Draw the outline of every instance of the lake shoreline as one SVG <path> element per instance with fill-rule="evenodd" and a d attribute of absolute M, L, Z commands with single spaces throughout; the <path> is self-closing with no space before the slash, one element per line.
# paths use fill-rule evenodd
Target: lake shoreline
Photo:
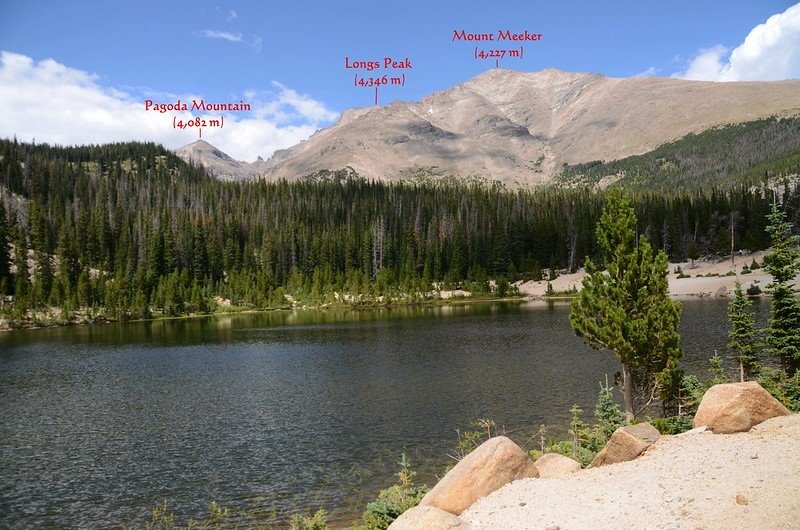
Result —
<path fill-rule="evenodd" d="M 454 306 L 469 304 L 490 303 L 526 302 L 543 299 L 539 297 L 521 296 L 497 298 L 483 297 L 460 297 L 456 296 L 404 303 L 397 302 L 356 305 L 343 304 L 314 306 L 310 305 L 295 305 L 287 307 L 266 308 L 258 309 L 248 308 L 218 311 L 210 313 L 196 313 L 172 316 L 159 316 L 151 318 L 117 319 L 103 317 L 95 319 L 86 319 L 69 321 L 35 322 L 26 322 L 20 325 L 9 325 L 7 320 L 0 321 L 0 333 L 27 330 L 91 325 L 172 321 L 233 315 L 261 314 L 284 311 L 319 311 L 323 312 L 334 311 L 372 311 L 379 309 L 421 307 Z M 41 318 L 37 314 L 33 319 Z"/>
<path fill-rule="evenodd" d="M 464 291 L 440 290 L 436 298 L 410 302 L 396 301 L 354 305 L 342 304 L 303 305 L 298 303 L 283 307 L 258 309 L 248 308 L 228 308 L 216 312 L 171 316 L 162 316 L 146 319 L 112 319 L 104 317 L 71 321 L 67 322 L 50 315 L 51 322 L 36 321 L 39 315 L 21 325 L 10 325 L 7 319 L 0 320 L 0 332 L 7 332 L 15 330 L 127 322 L 152 322 L 237 314 L 266 313 L 276 311 L 311 310 L 315 311 L 372 310 L 381 308 L 456 305 L 483 303 L 529 302 L 533 301 L 550 302 L 563 302 L 573 300 L 581 288 L 581 283 L 585 273 L 583 268 L 574 273 L 561 275 L 551 281 L 521 281 L 513 283 L 519 290 L 521 295 L 499 298 L 480 296 L 463 296 Z M 752 284 L 758 286 L 763 297 L 765 288 L 773 279 L 762 267 L 743 274 L 742 267 L 755 261 L 763 263 L 763 250 L 737 257 L 733 264 L 729 259 L 705 259 L 692 262 L 669 263 L 669 290 L 671 298 L 681 300 L 715 297 L 731 297 L 736 281 L 740 282 L 745 289 Z M 555 295 L 547 295 L 547 284 L 552 286 Z M 796 280 L 800 284 L 800 274 Z"/>

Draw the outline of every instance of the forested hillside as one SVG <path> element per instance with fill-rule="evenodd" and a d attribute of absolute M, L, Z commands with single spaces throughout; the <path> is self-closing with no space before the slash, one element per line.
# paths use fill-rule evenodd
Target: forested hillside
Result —
<path fill-rule="evenodd" d="M 468 281 L 473 289 L 488 289 L 487 278 L 537 278 L 543 269 L 576 269 L 587 255 L 595 255 L 594 228 L 606 196 L 583 190 L 543 189 L 511 192 L 479 185 L 383 184 L 361 181 L 271 182 L 219 182 L 155 144 L 131 143 L 74 148 L 62 148 L 4 141 L 0 143 L 0 283 L 7 297 L 4 309 L 11 319 L 21 319 L 30 310 L 57 306 L 68 321 L 76 310 L 112 319 L 213 311 L 221 298 L 237 307 L 284 307 L 290 299 L 312 304 L 337 303 L 413 302 L 423 299 L 434 281 L 453 286 Z M 725 191 L 698 191 L 676 194 L 645 192 L 634 194 L 640 232 L 675 259 L 683 259 L 688 251 L 704 253 L 729 252 L 731 218 L 735 224 L 736 248 L 763 249 L 768 241 L 763 229 L 772 195 L 742 187 Z M 800 225 L 800 191 L 782 193 L 791 218 Z"/>
<path fill-rule="evenodd" d="M 688 135 L 674 142 L 665 144 L 650 152 L 609 162 L 597 161 L 583 164 L 565 165 L 557 178 L 560 183 L 594 185 L 605 177 L 620 177 L 614 183 L 627 189 L 660 189 L 664 190 L 685 189 L 707 189 L 711 186 L 726 187 L 743 184 L 758 185 L 769 179 L 800 175 L 800 117 L 776 119 L 771 118 L 710 129 L 701 133 Z"/>

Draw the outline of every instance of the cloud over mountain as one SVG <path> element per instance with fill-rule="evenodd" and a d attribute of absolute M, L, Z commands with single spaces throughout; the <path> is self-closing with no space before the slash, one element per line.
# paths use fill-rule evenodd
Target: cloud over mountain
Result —
<path fill-rule="evenodd" d="M 796 4 L 782 13 L 771 16 L 766 22 L 753 28 L 743 42 L 731 51 L 721 44 L 700 50 L 690 63 L 684 72 L 677 73 L 673 77 L 694 80 L 723 81 L 765 81 L 800 78 L 800 4 Z"/>
<path fill-rule="evenodd" d="M 153 97 L 102 85 L 100 76 L 64 65 L 52 59 L 37 61 L 25 55 L 4 51 L 0 56 L 0 136 L 67 145 L 134 140 L 157 141 L 170 148 L 179 147 L 197 139 L 197 129 L 177 130 L 172 128 L 172 115 L 185 120 L 202 114 L 186 112 L 164 114 L 144 111 L 144 99 Z M 314 131 L 336 119 L 338 114 L 310 96 L 275 82 L 268 89 L 244 91 L 243 97 L 254 107 L 250 113 L 226 113 L 224 129 L 204 128 L 203 136 L 237 159 L 252 161 L 259 156 L 268 157 L 276 150 L 296 144 L 311 135 Z M 194 98 L 200 99 L 203 95 L 181 94 L 175 96 L 189 102 Z"/>

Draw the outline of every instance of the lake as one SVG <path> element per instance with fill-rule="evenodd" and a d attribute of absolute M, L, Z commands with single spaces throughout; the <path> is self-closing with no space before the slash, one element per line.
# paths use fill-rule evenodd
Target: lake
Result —
<path fill-rule="evenodd" d="M 209 502 L 280 517 L 325 506 L 339 521 L 359 513 L 380 488 L 394 482 L 401 453 L 405 452 L 418 472 L 417 481 L 432 484 L 456 445 L 456 432 L 479 418 L 491 418 L 521 444 L 543 423 L 563 432 L 573 403 L 583 407 L 589 420 L 602 381 L 620 369 L 610 352 L 590 350 L 569 328 L 567 304 L 498 303 L 332 312 L 271 312 L 161 321 L 16 331 L 0 334 L 0 527 L 118 527 L 122 522 L 142 527 L 152 509 L 166 499 L 178 517 L 206 515 Z M 725 352 L 727 300 L 686 300 L 682 324 L 685 369 L 703 373 L 715 349 Z M 760 322 L 765 321 L 768 301 L 756 301 Z"/>

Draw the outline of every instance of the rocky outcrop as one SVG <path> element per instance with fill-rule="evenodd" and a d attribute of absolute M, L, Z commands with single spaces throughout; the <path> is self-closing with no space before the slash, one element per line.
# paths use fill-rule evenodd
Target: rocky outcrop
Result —
<path fill-rule="evenodd" d="M 389 526 L 389 530 L 461 530 L 466 529 L 466 526 L 459 517 L 443 510 L 430 506 L 417 506 L 408 510 L 402 514 Z"/>
<path fill-rule="evenodd" d="M 647 422 L 634 425 L 623 426 L 616 430 L 604 447 L 593 460 L 590 467 L 597 467 L 632 460 L 636 458 L 657 441 L 660 436 L 660 432 Z"/>
<path fill-rule="evenodd" d="M 558 478 L 580 470 L 582 465 L 573 459 L 557 453 L 548 453 L 538 458 L 534 463 L 539 473 L 539 478 Z"/>
<path fill-rule="evenodd" d="M 646 528 L 715 529 L 749 528 L 768 529 L 797 529 L 800 502 L 800 414 L 771 418 L 747 432 L 727 435 L 699 434 L 684 436 L 662 436 L 655 445 L 657 449 L 629 462 L 587 470 L 554 479 L 518 480 L 480 500 L 458 517 L 473 529 L 541 530 L 557 524 L 561 529 L 607 528 L 622 529 Z"/>
<path fill-rule="evenodd" d="M 710 430 L 717 434 L 726 434 L 749 431 L 753 426 L 773 417 L 789 415 L 791 413 L 779 401 L 772 396 L 755 381 L 738 383 L 719 384 L 712 387 L 704 394 L 697 412 L 693 420 L 693 427 L 707 426 Z"/>
<path fill-rule="evenodd" d="M 457 515 L 473 504 L 476 500 L 493 492 L 508 483 L 521 478 L 534 478 L 539 476 L 537 468 L 524 451 L 507 437 L 499 436 L 488 440 L 466 456 L 440 480 L 438 484 L 427 493 L 420 503 L 421 506 L 432 506 Z"/>

